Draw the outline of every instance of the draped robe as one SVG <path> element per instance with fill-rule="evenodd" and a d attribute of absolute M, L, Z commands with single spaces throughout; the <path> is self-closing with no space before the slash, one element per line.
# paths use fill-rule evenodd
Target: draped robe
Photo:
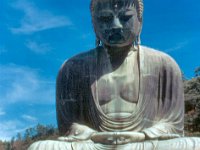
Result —
<path fill-rule="evenodd" d="M 131 143 L 123 145 L 106 145 L 93 143 L 92 141 L 86 142 L 61 142 L 55 141 L 54 146 L 62 147 L 66 149 L 76 149 L 74 150 L 89 149 L 93 150 L 102 149 L 139 150 L 150 150 L 156 149 L 160 150 L 169 149 L 178 149 L 185 150 L 200 149 L 200 139 L 196 138 L 184 138 L 184 97 L 181 72 L 177 64 L 171 57 L 166 54 L 156 50 L 142 46 L 141 46 L 138 53 L 139 73 L 139 96 L 137 105 L 131 116 L 119 121 L 109 117 L 104 114 L 97 100 L 96 96 L 92 90 L 92 85 L 103 75 L 97 71 L 97 66 L 101 63 L 98 59 L 101 54 L 105 53 L 104 49 L 101 46 L 95 49 L 78 55 L 66 61 L 61 68 L 57 80 L 56 94 L 57 102 L 56 100 L 58 126 L 60 133 L 64 135 L 69 130 L 72 123 L 80 123 L 100 132 L 130 131 L 143 132 L 150 140 L 137 143 Z M 180 138 L 159 141 L 159 138 L 168 134 L 175 134 L 180 136 Z M 50 140 L 49 145 L 53 144 Z"/>
<path fill-rule="evenodd" d="M 164 53 L 144 47 L 140 47 L 139 53 L 139 68 L 140 72 L 139 76 L 140 80 L 139 91 L 139 97 L 136 109 L 130 117 L 126 118 L 122 121 L 118 121 L 108 117 L 103 113 L 96 99 L 96 95 L 92 91 L 91 85 L 96 82 L 101 74 L 97 71 L 97 67 L 101 62 L 98 61 L 98 56 L 105 52 L 103 48 L 99 47 L 98 49 L 76 56 L 67 61 L 61 68 L 57 81 L 57 113 L 58 125 L 61 132 L 65 133 L 72 123 L 76 122 L 87 125 L 90 127 L 99 131 L 142 131 L 152 138 L 156 138 L 163 134 L 176 134 L 183 135 L 184 102 L 182 81 L 180 69 L 173 59 Z"/>

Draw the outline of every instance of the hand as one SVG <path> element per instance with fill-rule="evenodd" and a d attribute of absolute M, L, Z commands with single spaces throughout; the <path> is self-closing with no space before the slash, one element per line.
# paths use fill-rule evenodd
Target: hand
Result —
<path fill-rule="evenodd" d="M 180 138 L 180 135 L 176 134 L 164 134 L 160 136 L 159 135 L 158 140 L 165 140 L 177 138 Z"/>
<path fill-rule="evenodd" d="M 107 144 L 114 144 L 118 145 L 130 143 L 136 142 L 140 142 L 145 140 L 145 135 L 144 133 L 136 132 L 96 132 L 98 133 L 94 133 L 91 137 L 91 140 L 96 143 Z"/>
<path fill-rule="evenodd" d="M 90 139 L 91 135 L 98 131 L 96 131 L 84 125 L 79 125 L 81 124 L 74 123 L 71 127 L 71 128 L 68 135 L 63 137 L 59 137 L 58 140 L 70 142 L 79 141 L 85 141 Z"/>

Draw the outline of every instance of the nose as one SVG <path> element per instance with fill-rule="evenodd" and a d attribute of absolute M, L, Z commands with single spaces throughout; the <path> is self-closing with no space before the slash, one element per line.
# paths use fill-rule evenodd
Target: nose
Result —
<path fill-rule="evenodd" d="M 122 24 L 120 22 L 119 18 L 115 16 L 114 15 L 113 24 L 112 28 L 115 29 L 122 29 Z"/>

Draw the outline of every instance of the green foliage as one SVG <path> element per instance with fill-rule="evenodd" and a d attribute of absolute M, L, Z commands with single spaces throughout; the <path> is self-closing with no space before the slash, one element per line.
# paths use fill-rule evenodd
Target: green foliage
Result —
<path fill-rule="evenodd" d="M 189 132 L 199 132 L 200 130 L 200 76 L 198 76 L 190 80 L 184 82 L 185 96 L 185 130 Z"/>
<path fill-rule="evenodd" d="M 200 66 L 196 68 L 195 71 L 195 77 L 199 77 L 200 75 Z"/>
<path fill-rule="evenodd" d="M 35 142 L 39 140 L 46 140 L 50 139 L 52 140 L 56 140 L 58 136 L 58 130 L 52 125 L 48 125 L 46 126 L 39 124 L 35 127 L 26 129 L 24 134 L 23 136 L 19 133 L 17 134 L 16 139 L 13 137 L 10 142 L 4 142 L 0 141 L 0 150 L 27 150 L 30 145 Z"/>
<path fill-rule="evenodd" d="M 21 141 L 22 139 L 21 133 L 17 133 L 17 140 Z"/>

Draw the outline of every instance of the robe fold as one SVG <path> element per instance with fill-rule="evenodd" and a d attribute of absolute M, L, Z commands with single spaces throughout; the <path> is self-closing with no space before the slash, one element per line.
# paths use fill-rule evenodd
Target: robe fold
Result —
<path fill-rule="evenodd" d="M 168 55 L 156 50 L 141 46 L 139 50 L 139 69 L 140 73 L 139 76 L 140 80 L 139 91 L 139 96 L 136 109 L 135 109 L 130 117 L 126 118 L 122 121 L 118 121 L 108 117 L 103 113 L 99 105 L 95 100 L 95 95 L 92 94 L 91 85 L 98 80 L 100 76 L 97 69 L 97 65 L 99 65 L 99 56 L 106 51 L 101 47 L 78 55 L 65 62 L 61 68 L 57 80 L 57 91 L 56 95 L 57 101 L 57 116 L 58 126 L 61 133 L 64 134 L 69 130 L 71 124 L 74 122 L 86 125 L 100 132 L 103 131 L 132 131 L 143 132 L 152 139 L 156 139 L 165 134 L 176 134 L 183 137 L 184 121 L 184 100 L 182 80 L 181 72 L 175 61 Z"/>
<path fill-rule="evenodd" d="M 200 150 L 200 138 L 186 138 L 182 137 L 184 133 L 184 100 L 182 80 L 181 72 L 175 61 L 169 56 L 161 52 L 142 46 L 141 46 L 138 53 L 139 73 L 139 96 L 136 108 L 133 111 L 132 115 L 120 121 L 107 116 L 103 112 L 97 100 L 98 95 L 94 94 L 91 87 L 101 76 L 97 69 L 99 63 L 103 63 L 101 58 L 100 62 L 99 56 L 105 56 L 105 50 L 101 47 L 76 56 L 70 59 L 64 63 L 59 72 L 57 79 L 56 103 L 58 127 L 61 134 L 66 135 L 73 123 L 78 123 L 89 127 L 100 132 L 121 132 L 125 131 L 142 132 L 146 134 L 146 140 L 143 142 L 135 142 L 121 145 L 109 144 L 108 145 L 96 143 L 90 140 L 74 142 L 60 141 L 39 141 L 32 144 L 28 150 L 41 150 L 45 149 L 60 150 L 140 150 Z M 169 140 L 162 138 L 169 134 L 172 135 L 180 136 L 180 138 L 170 139 Z"/>

